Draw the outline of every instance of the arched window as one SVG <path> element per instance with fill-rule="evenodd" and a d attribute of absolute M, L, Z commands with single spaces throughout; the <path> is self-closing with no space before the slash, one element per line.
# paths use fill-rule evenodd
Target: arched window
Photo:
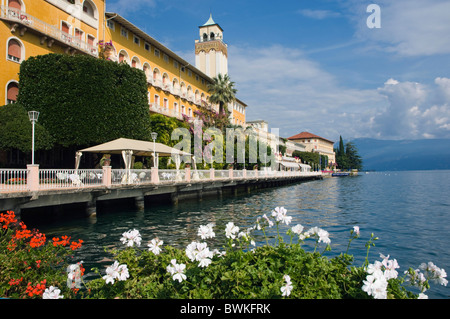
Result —
<path fill-rule="evenodd" d="M 119 63 L 123 62 L 128 63 L 128 54 L 125 50 L 121 50 L 119 53 Z"/>
<path fill-rule="evenodd" d="M 8 59 L 17 62 L 21 62 L 23 58 L 22 53 L 22 45 L 18 40 L 14 39 L 10 39 L 8 42 L 8 50 L 7 55 Z"/>
<path fill-rule="evenodd" d="M 147 82 L 151 82 L 152 78 L 151 68 L 149 64 L 146 61 L 143 66 L 143 70 L 146 75 L 147 79 Z"/>
<path fill-rule="evenodd" d="M 180 86 L 178 81 L 175 77 L 172 82 L 172 85 L 174 94 L 175 94 L 179 95 L 180 91 Z"/>
<path fill-rule="evenodd" d="M 155 68 L 153 72 L 153 79 L 154 85 L 158 86 L 160 87 L 162 83 L 161 74 L 158 68 Z"/>
<path fill-rule="evenodd" d="M 140 62 L 139 58 L 137 57 L 133 57 L 132 62 L 132 67 L 139 68 L 140 68 L 141 63 Z"/>
<path fill-rule="evenodd" d="M 96 10 L 94 5 L 89 1 L 85 0 L 83 3 L 83 12 L 89 16 L 93 18 L 96 18 Z"/>
<path fill-rule="evenodd" d="M 7 86 L 7 100 L 6 104 L 11 104 L 16 102 L 18 93 L 19 91 L 18 83 L 16 82 L 10 82 Z"/>
<path fill-rule="evenodd" d="M 215 35 L 212 31 L 210 35 L 210 40 L 215 40 Z"/>
<path fill-rule="evenodd" d="M 208 36 L 205 32 L 203 35 L 203 42 L 208 41 Z"/>

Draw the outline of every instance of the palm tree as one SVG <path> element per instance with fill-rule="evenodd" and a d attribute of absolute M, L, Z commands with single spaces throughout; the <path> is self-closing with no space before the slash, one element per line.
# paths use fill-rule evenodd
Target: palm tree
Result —
<path fill-rule="evenodd" d="M 218 76 L 213 78 L 213 83 L 208 84 L 208 91 L 211 95 L 209 99 L 210 103 L 215 104 L 219 104 L 219 110 L 220 114 L 224 113 L 228 115 L 228 108 L 226 107 L 228 103 L 232 102 L 236 99 L 235 94 L 236 96 L 237 91 L 234 87 L 234 82 L 231 81 L 228 74 L 223 75 L 218 73 Z"/>

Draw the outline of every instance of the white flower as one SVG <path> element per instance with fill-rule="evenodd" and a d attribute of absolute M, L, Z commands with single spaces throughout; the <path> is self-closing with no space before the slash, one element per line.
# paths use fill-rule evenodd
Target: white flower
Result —
<path fill-rule="evenodd" d="M 227 223 L 225 231 L 226 235 L 227 238 L 231 238 L 232 239 L 236 238 L 236 233 L 240 232 L 239 231 L 239 227 L 235 226 L 233 222 L 228 222 L 230 223 Z"/>
<path fill-rule="evenodd" d="M 185 252 L 187 256 L 191 261 L 195 261 L 196 259 L 196 255 L 198 254 L 197 245 L 198 243 L 194 241 L 195 242 L 193 242 L 187 246 Z"/>
<path fill-rule="evenodd" d="M 125 265 L 120 265 L 117 272 L 118 274 L 117 280 L 118 279 L 120 281 L 125 281 L 128 277 L 129 279 L 129 274 L 128 270 L 127 265 L 123 264 Z"/>
<path fill-rule="evenodd" d="M 172 259 L 171 262 L 172 265 L 168 265 L 166 269 L 172 276 L 173 280 L 177 280 L 180 282 L 181 282 L 187 278 L 184 272 L 186 265 L 182 264 L 177 264 L 176 259 Z"/>
<path fill-rule="evenodd" d="M 44 299 L 60 299 L 64 298 L 64 296 L 59 294 L 62 292 L 57 287 L 51 286 L 49 288 L 45 289 L 45 290 L 42 297 Z"/>
<path fill-rule="evenodd" d="M 411 285 L 415 286 L 420 288 L 422 292 L 425 292 L 427 290 L 426 285 L 427 280 L 424 275 L 425 274 L 421 273 L 419 269 L 417 269 L 413 271 L 413 274 L 409 273 L 409 271 L 405 271 L 406 279 L 408 281 L 410 281 Z"/>
<path fill-rule="evenodd" d="M 305 228 L 301 225 L 299 224 L 295 226 L 291 229 L 293 233 L 298 234 L 296 235 L 301 235 L 304 229 Z"/>
<path fill-rule="evenodd" d="M 293 288 L 290 277 L 289 275 L 284 275 L 283 277 L 284 281 L 285 279 L 286 285 L 281 287 L 282 296 L 289 296 Z"/>
<path fill-rule="evenodd" d="M 420 293 L 418 297 L 418 299 L 428 299 L 428 296 L 423 293 Z"/>
<path fill-rule="evenodd" d="M 331 240 L 329 238 L 329 233 L 326 231 L 322 229 L 320 229 L 317 234 L 319 237 L 319 242 L 321 242 L 321 241 L 326 244 L 330 244 Z"/>
<path fill-rule="evenodd" d="M 272 216 L 276 218 L 276 221 L 280 221 L 286 224 L 287 225 L 289 225 L 292 220 L 292 217 L 286 215 L 287 211 L 284 207 L 276 207 L 274 211 L 272 212 Z"/>
<path fill-rule="evenodd" d="M 366 292 L 369 296 L 371 295 L 376 299 L 386 299 L 387 297 L 387 287 L 388 283 L 384 276 L 383 272 L 381 270 L 377 270 L 375 271 L 374 271 L 373 275 L 369 275 L 367 276 L 365 281 L 363 281 L 364 285 L 363 284 L 362 290 Z"/>
<path fill-rule="evenodd" d="M 164 242 L 158 238 L 153 238 L 148 245 L 149 249 L 149 251 L 151 251 L 156 255 L 160 254 L 160 253 L 162 249 L 160 247 Z"/>
<path fill-rule="evenodd" d="M 428 264 L 423 263 L 418 267 L 425 272 L 425 277 L 430 280 L 438 284 L 446 286 L 448 282 L 446 278 L 447 276 L 445 270 L 438 267 L 431 262 L 428 262 Z"/>
<path fill-rule="evenodd" d="M 400 266 L 398 264 L 396 259 L 392 260 L 389 260 L 389 255 L 386 257 L 382 255 L 379 255 L 383 258 L 382 264 L 385 268 L 384 275 L 386 279 L 387 280 L 395 278 L 397 278 L 398 274 L 398 272 L 394 269 L 400 268 Z"/>
<path fill-rule="evenodd" d="M 273 221 L 270 220 L 269 217 L 268 218 L 266 214 L 265 214 L 261 217 L 265 219 L 268 224 L 269 227 L 272 227 L 274 225 Z"/>
<path fill-rule="evenodd" d="M 114 284 L 115 280 L 116 279 L 120 281 L 125 281 L 128 277 L 129 279 L 129 274 L 128 269 L 126 264 L 121 265 L 120 266 L 118 261 L 115 261 L 111 266 L 107 267 L 106 271 L 106 275 L 102 277 L 108 285 L 108 283 Z"/>
<path fill-rule="evenodd" d="M 318 238 L 318 242 L 322 242 L 326 244 L 330 244 L 331 242 L 331 240 L 329 238 L 329 233 L 326 231 L 316 226 L 311 228 L 308 231 L 301 235 L 300 234 L 300 239 L 304 239 L 314 236 L 317 238 Z"/>
<path fill-rule="evenodd" d="M 209 248 L 205 248 L 204 250 L 200 251 L 197 255 L 197 259 L 199 262 L 199 267 L 205 267 L 209 266 L 212 262 L 213 254 L 214 253 L 210 251 Z"/>
<path fill-rule="evenodd" d="M 354 226 L 353 228 L 354 234 L 355 232 L 358 237 L 360 234 L 360 230 L 359 226 Z"/>
<path fill-rule="evenodd" d="M 195 242 L 193 242 L 187 246 L 186 251 L 185 251 L 188 258 L 192 261 L 199 261 L 199 267 L 206 267 L 212 262 L 211 258 L 212 259 L 214 255 L 213 251 L 210 251 L 206 243 L 200 243 L 193 241 Z"/>
<path fill-rule="evenodd" d="M 127 231 L 129 232 L 125 232 L 121 235 L 123 236 L 121 239 L 122 243 L 128 246 L 128 247 L 132 247 L 135 243 L 138 246 L 140 246 L 141 242 L 141 236 L 138 230 L 134 229 L 132 230 Z"/>
<path fill-rule="evenodd" d="M 215 224 L 211 223 L 206 225 L 201 225 L 198 230 L 198 237 L 199 235 L 202 239 L 213 238 L 215 237 L 215 234 L 213 230 L 214 225 Z"/>
<path fill-rule="evenodd" d="M 118 271 L 119 265 L 118 261 L 115 261 L 111 266 L 107 267 L 106 271 L 106 275 L 102 277 L 106 282 L 107 285 L 109 283 L 114 284 L 114 279 L 118 277 Z"/>

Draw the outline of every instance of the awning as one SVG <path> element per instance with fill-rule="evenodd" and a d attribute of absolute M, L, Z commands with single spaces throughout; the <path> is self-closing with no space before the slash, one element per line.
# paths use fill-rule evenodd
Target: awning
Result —
<path fill-rule="evenodd" d="M 286 167 L 291 168 L 297 168 L 297 169 L 299 168 L 299 164 L 294 162 L 289 162 L 283 161 L 281 162 L 280 163 L 280 164 Z"/>
<path fill-rule="evenodd" d="M 311 169 L 311 166 L 309 165 L 303 164 L 299 164 L 301 168 L 307 168 Z"/>
<path fill-rule="evenodd" d="M 176 161 L 179 156 L 191 156 L 191 154 L 160 143 L 122 138 L 120 138 L 115 140 L 81 150 L 76 152 L 76 165 L 75 169 L 78 169 L 81 157 L 83 152 L 99 153 L 106 154 L 121 154 L 124 160 L 127 169 L 131 169 L 131 162 L 132 156 L 153 156 L 156 152 L 157 156 L 167 157 L 174 156 Z"/>
<path fill-rule="evenodd" d="M 95 146 L 78 151 L 82 153 L 85 152 L 97 153 L 110 154 L 122 154 L 122 151 L 132 151 L 132 154 L 136 156 L 151 156 L 156 152 L 159 156 L 168 157 L 174 155 L 186 156 L 190 156 L 192 154 L 185 152 L 181 151 L 166 145 L 160 143 L 156 143 L 149 141 L 145 141 L 121 138 L 108 142 Z"/>

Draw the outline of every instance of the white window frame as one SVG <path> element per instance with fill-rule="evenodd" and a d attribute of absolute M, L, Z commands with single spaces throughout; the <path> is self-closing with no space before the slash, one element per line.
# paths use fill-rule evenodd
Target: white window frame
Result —
<path fill-rule="evenodd" d="M 127 29 L 123 27 L 121 27 L 121 33 L 120 31 L 121 36 L 127 38 L 128 40 L 128 37 L 129 33 Z"/>
<path fill-rule="evenodd" d="M 6 44 L 6 60 L 9 61 L 20 64 L 25 60 L 25 46 L 24 44 L 19 38 L 15 37 L 11 37 L 7 39 Z M 8 53 L 9 47 L 9 42 L 10 40 L 14 40 L 18 42 L 19 42 L 21 49 L 21 57 L 19 61 L 18 62 L 15 58 L 11 58 Z"/>
<path fill-rule="evenodd" d="M 107 20 L 107 27 L 112 30 L 115 31 L 115 22 L 111 20 Z"/>
<path fill-rule="evenodd" d="M 8 91 L 8 86 L 12 83 L 17 83 L 15 84 L 19 85 L 19 82 L 15 80 L 11 80 L 7 82 L 5 88 L 5 105 L 13 104 L 17 102 L 10 103 L 7 101 L 9 101 L 7 97 Z"/>
<path fill-rule="evenodd" d="M 133 43 L 136 45 L 140 46 L 141 41 L 139 37 L 135 35 L 133 35 Z M 137 39 L 137 43 L 136 41 Z"/>

